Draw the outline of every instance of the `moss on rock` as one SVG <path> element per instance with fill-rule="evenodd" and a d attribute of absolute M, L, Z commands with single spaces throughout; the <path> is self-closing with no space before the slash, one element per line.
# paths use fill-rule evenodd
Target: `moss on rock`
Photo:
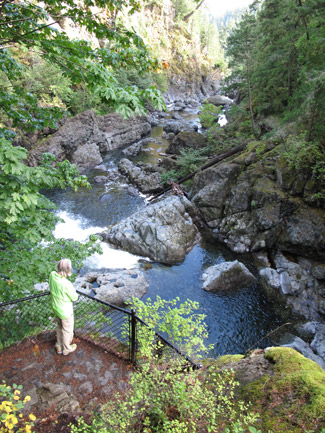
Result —
<path fill-rule="evenodd" d="M 223 355 L 225 356 L 220 356 L 214 363 L 218 369 L 230 363 L 235 363 L 241 360 L 244 356 L 242 355 Z"/>
<path fill-rule="evenodd" d="M 241 386 L 241 392 L 245 399 L 251 401 L 256 411 L 260 416 L 260 427 L 263 432 L 270 430 L 279 433 L 299 433 L 305 431 L 321 432 L 325 425 L 325 373 L 319 365 L 303 356 L 291 348 L 277 347 L 266 351 L 264 357 L 273 364 L 273 373 L 262 377 L 257 380 Z"/>

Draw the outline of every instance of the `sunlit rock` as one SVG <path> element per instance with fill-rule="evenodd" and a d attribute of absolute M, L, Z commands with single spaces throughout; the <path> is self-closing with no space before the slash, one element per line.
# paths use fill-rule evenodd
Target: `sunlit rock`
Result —
<path fill-rule="evenodd" d="M 256 281 L 256 279 L 252 273 L 248 270 L 244 264 L 236 260 L 232 262 L 224 262 L 214 266 L 209 267 L 202 276 L 203 282 L 203 289 L 212 292 L 222 290 L 226 290 L 240 288 L 250 285 Z"/>
<path fill-rule="evenodd" d="M 128 252 L 139 255 L 151 258 L 152 260 L 166 264 L 175 264 L 183 261 L 186 255 L 199 240 L 199 233 L 190 215 L 194 210 L 193 205 L 185 197 L 171 196 L 156 203 L 152 204 L 115 225 L 106 232 L 102 233 L 105 240 Z"/>

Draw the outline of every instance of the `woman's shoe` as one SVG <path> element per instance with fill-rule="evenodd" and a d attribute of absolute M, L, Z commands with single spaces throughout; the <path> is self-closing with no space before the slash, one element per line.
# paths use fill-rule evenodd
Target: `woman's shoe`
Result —
<path fill-rule="evenodd" d="M 63 355 L 66 356 L 73 352 L 77 349 L 77 344 L 73 344 L 72 343 L 71 348 L 69 351 L 63 351 Z"/>

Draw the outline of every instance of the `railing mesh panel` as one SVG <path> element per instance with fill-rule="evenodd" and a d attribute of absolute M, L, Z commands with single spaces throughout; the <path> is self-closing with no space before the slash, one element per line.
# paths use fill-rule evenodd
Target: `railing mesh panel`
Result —
<path fill-rule="evenodd" d="M 196 364 L 163 337 L 152 330 L 138 317 L 134 313 L 107 303 L 78 291 L 79 296 L 78 301 L 74 304 L 75 336 L 89 341 L 118 356 L 139 364 L 149 356 L 154 355 L 157 360 L 167 363 L 178 358 L 184 366 L 190 366 L 197 368 Z M 0 350 L 22 340 L 27 337 L 40 334 L 46 331 L 54 331 L 56 327 L 56 322 L 52 311 L 49 292 L 14 301 L 0 304 Z M 144 353 L 143 348 L 149 346 L 141 344 L 144 340 L 153 342 L 151 353 Z"/>
<path fill-rule="evenodd" d="M 97 301 L 95 299 L 80 295 L 78 300 L 75 304 L 75 335 L 83 338 L 88 339 L 115 354 L 115 355 L 130 359 L 130 336 L 130 315 L 121 310 L 114 309 L 114 307 Z"/>
<path fill-rule="evenodd" d="M 50 299 L 46 293 L 45 295 L 37 296 L 19 300 L 14 303 L 0 304 L 0 349 L 4 348 L 24 339 L 25 337 L 39 334 L 41 332 L 48 330 L 53 330 L 57 327 L 53 320 L 51 320 L 51 315 L 53 316 L 49 301 Z"/>

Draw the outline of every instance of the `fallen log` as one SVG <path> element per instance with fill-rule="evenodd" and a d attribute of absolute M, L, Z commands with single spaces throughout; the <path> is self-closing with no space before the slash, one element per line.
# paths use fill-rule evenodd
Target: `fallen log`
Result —
<path fill-rule="evenodd" d="M 244 150 L 245 146 L 243 144 L 242 146 L 238 146 L 227 152 L 223 154 L 217 156 L 197 169 L 186 176 L 182 178 L 177 180 L 177 184 L 180 184 L 190 179 L 195 176 L 198 172 L 202 171 L 231 156 L 243 150 Z M 167 192 L 172 189 L 172 184 L 171 184 L 160 192 L 149 198 L 148 201 L 150 201 L 154 200 Z"/>

